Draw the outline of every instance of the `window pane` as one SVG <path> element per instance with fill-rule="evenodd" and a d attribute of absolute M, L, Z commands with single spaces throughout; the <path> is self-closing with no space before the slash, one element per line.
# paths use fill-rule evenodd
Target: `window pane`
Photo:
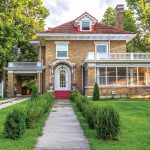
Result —
<path fill-rule="evenodd" d="M 99 73 L 100 77 L 99 78 L 99 85 L 106 85 L 106 68 L 99 68 L 100 72 Z"/>
<path fill-rule="evenodd" d="M 115 85 L 116 83 L 116 68 L 107 68 L 107 84 L 110 85 Z"/>
<path fill-rule="evenodd" d="M 138 84 L 141 85 L 146 85 L 146 76 L 150 76 L 149 75 L 150 74 L 145 72 L 147 72 L 147 68 L 145 67 L 139 67 L 138 70 Z M 148 80 L 147 79 L 148 85 L 150 80 L 149 79 Z M 146 74 L 147 74 L 147 75 L 146 75 Z"/>
<path fill-rule="evenodd" d="M 107 46 L 105 45 L 97 45 L 97 47 L 96 51 L 102 53 L 107 53 Z"/>
<path fill-rule="evenodd" d="M 118 79 L 117 84 L 120 85 L 127 85 L 127 81 L 126 72 L 126 68 L 124 67 L 118 67 L 117 70 L 118 75 Z"/>
<path fill-rule="evenodd" d="M 90 22 L 86 21 L 88 22 L 82 22 L 82 30 L 90 30 Z"/>
<path fill-rule="evenodd" d="M 67 57 L 67 51 L 57 51 L 57 57 Z"/>

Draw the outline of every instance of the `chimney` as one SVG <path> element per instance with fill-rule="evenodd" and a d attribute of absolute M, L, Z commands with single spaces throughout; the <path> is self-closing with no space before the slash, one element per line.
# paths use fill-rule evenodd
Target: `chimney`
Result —
<path fill-rule="evenodd" d="M 120 4 L 116 6 L 116 28 L 120 30 L 124 30 L 124 5 Z"/>

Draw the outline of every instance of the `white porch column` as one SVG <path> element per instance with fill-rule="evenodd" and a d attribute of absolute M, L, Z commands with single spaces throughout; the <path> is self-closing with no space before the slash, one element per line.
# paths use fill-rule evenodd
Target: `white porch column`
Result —
<path fill-rule="evenodd" d="M 96 69 L 96 81 L 99 86 L 99 70 L 100 70 L 98 66 Z"/>
<path fill-rule="evenodd" d="M 133 67 L 130 67 L 130 84 L 133 85 Z"/>
<path fill-rule="evenodd" d="M 107 67 L 105 68 L 106 74 L 106 87 L 107 85 Z"/>
<path fill-rule="evenodd" d="M 128 67 L 126 67 L 126 73 L 127 85 L 128 87 Z"/>

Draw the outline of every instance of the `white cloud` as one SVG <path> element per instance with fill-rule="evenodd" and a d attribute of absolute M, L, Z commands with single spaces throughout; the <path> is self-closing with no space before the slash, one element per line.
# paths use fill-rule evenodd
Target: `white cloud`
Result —
<path fill-rule="evenodd" d="M 49 27 L 53 27 L 74 19 L 79 16 L 86 11 L 88 12 L 95 17 L 100 21 L 101 20 L 104 13 L 108 6 L 110 6 L 114 7 L 118 4 L 126 4 L 125 1 L 125 0 L 88 0 L 43 0 L 43 3 L 45 7 L 49 9 L 50 15 L 46 20 L 46 24 L 45 28 Z"/>

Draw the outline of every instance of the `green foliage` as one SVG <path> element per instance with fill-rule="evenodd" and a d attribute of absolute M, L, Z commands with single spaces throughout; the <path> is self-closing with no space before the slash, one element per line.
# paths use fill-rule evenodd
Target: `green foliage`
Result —
<path fill-rule="evenodd" d="M 52 104 L 52 103 L 54 99 L 53 95 L 51 94 L 53 93 L 47 93 L 42 95 L 41 95 L 35 99 L 37 100 L 35 101 L 33 101 L 29 102 L 29 103 L 26 109 L 27 116 L 26 119 L 26 124 L 27 128 L 32 128 L 34 127 L 36 122 L 47 112 L 48 112 L 49 109 Z"/>
<path fill-rule="evenodd" d="M 95 83 L 94 87 L 93 96 L 93 100 L 99 100 L 100 99 L 99 88 L 97 83 Z"/>
<path fill-rule="evenodd" d="M 136 38 L 135 38 L 127 44 L 127 51 L 130 52 L 148 52 L 150 48 L 150 10 L 150 3 L 145 2 L 147 1 L 139 0 L 138 2 L 131 0 L 126 0 L 128 4 L 129 8 L 125 10 L 124 15 L 124 29 L 127 31 L 133 32 L 137 34 Z M 108 7 L 105 12 L 103 17 L 102 22 L 103 23 L 107 25 L 112 25 L 110 26 L 115 27 L 116 16 L 115 9 L 111 7 Z"/>
<path fill-rule="evenodd" d="M 9 24 L 13 24 L 21 31 L 22 37 L 25 40 L 30 40 L 36 33 L 41 31 L 42 30 L 43 30 L 45 24 L 45 20 L 49 14 L 47 9 L 43 6 L 42 0 L 25 0 L 27 1 L 19 0 L 11 0 L 10 2 L 5 0 L 1 0 L 0 11 L 1 9 L 0 17 L 2 22 L 6 22 Z"/>
<path fill-rule="evenodd" d="M 108 7 L 105 12 L 102 19 L 102 23 L 107 24 L 105 25 L 109 25 L 113 27 L 115 26 L 116 14 L 115 9 L 111 7 Z"/>
<path fill-rule="evenodd" d="M 95 127 L 95 120 L 97 112 L 100 108 L 100 107 L 92 103 L 91 103 L 88 105 L 87 106 L 85 109 L 85 116 L 88 124 L 91 129 L 94 129 Z"/>
<path fill-rule="evenodd" d="M 78 91 L 72 91 L 71 94 L 71 98 L 70 96 L 71 101 L 75 101 L 75 99 L 78 95 Z"/>
<path fill-rule="evenodd" d="M 120 120 L 118 112 L 112 107 L 108 106 L 104 106 L 106 107 L 99 109 L 96 115 L 96 130 L 99 138 L 100 138 L 104 140 L 116 140 L 118 136 L 120 129 Z"/>
<path fill-rule="evenodd" d="M 32 86 L 32 92 L 31 99 L 32 101 L 37 99 L 38 97 L 38 85 L 36 81 Z"/>
<path fill-rule="evenodd" d="M 8 114 L 7 118 L 6 119 L 4 126 L 4 131 L 6 135 L 7 138 L 13 139 L 17 139 L 21 138 L 25 131 L 26 125 L 25 126 L 25 121 L 26 117 L 24 112 L 18 109 L 14 109 L 12 113 Z"/>
<path fill-rule="evenodd" d="M 99 138 L 100 138 L 104 140 L 116 140 L 118 136 L 120 129 L 120 118 L 118 113 L 114 108 L 109 106 L 101 107 L 98 105 L 94 104 L 94 102 L 90 101 L 84 96 L 79 93 L 78 93 L 74 98 L 76 105 L 78 109 L 82 114 L 85 118 L 87 122 L 89 127 L 92 129 L 96 129 Z"/>

